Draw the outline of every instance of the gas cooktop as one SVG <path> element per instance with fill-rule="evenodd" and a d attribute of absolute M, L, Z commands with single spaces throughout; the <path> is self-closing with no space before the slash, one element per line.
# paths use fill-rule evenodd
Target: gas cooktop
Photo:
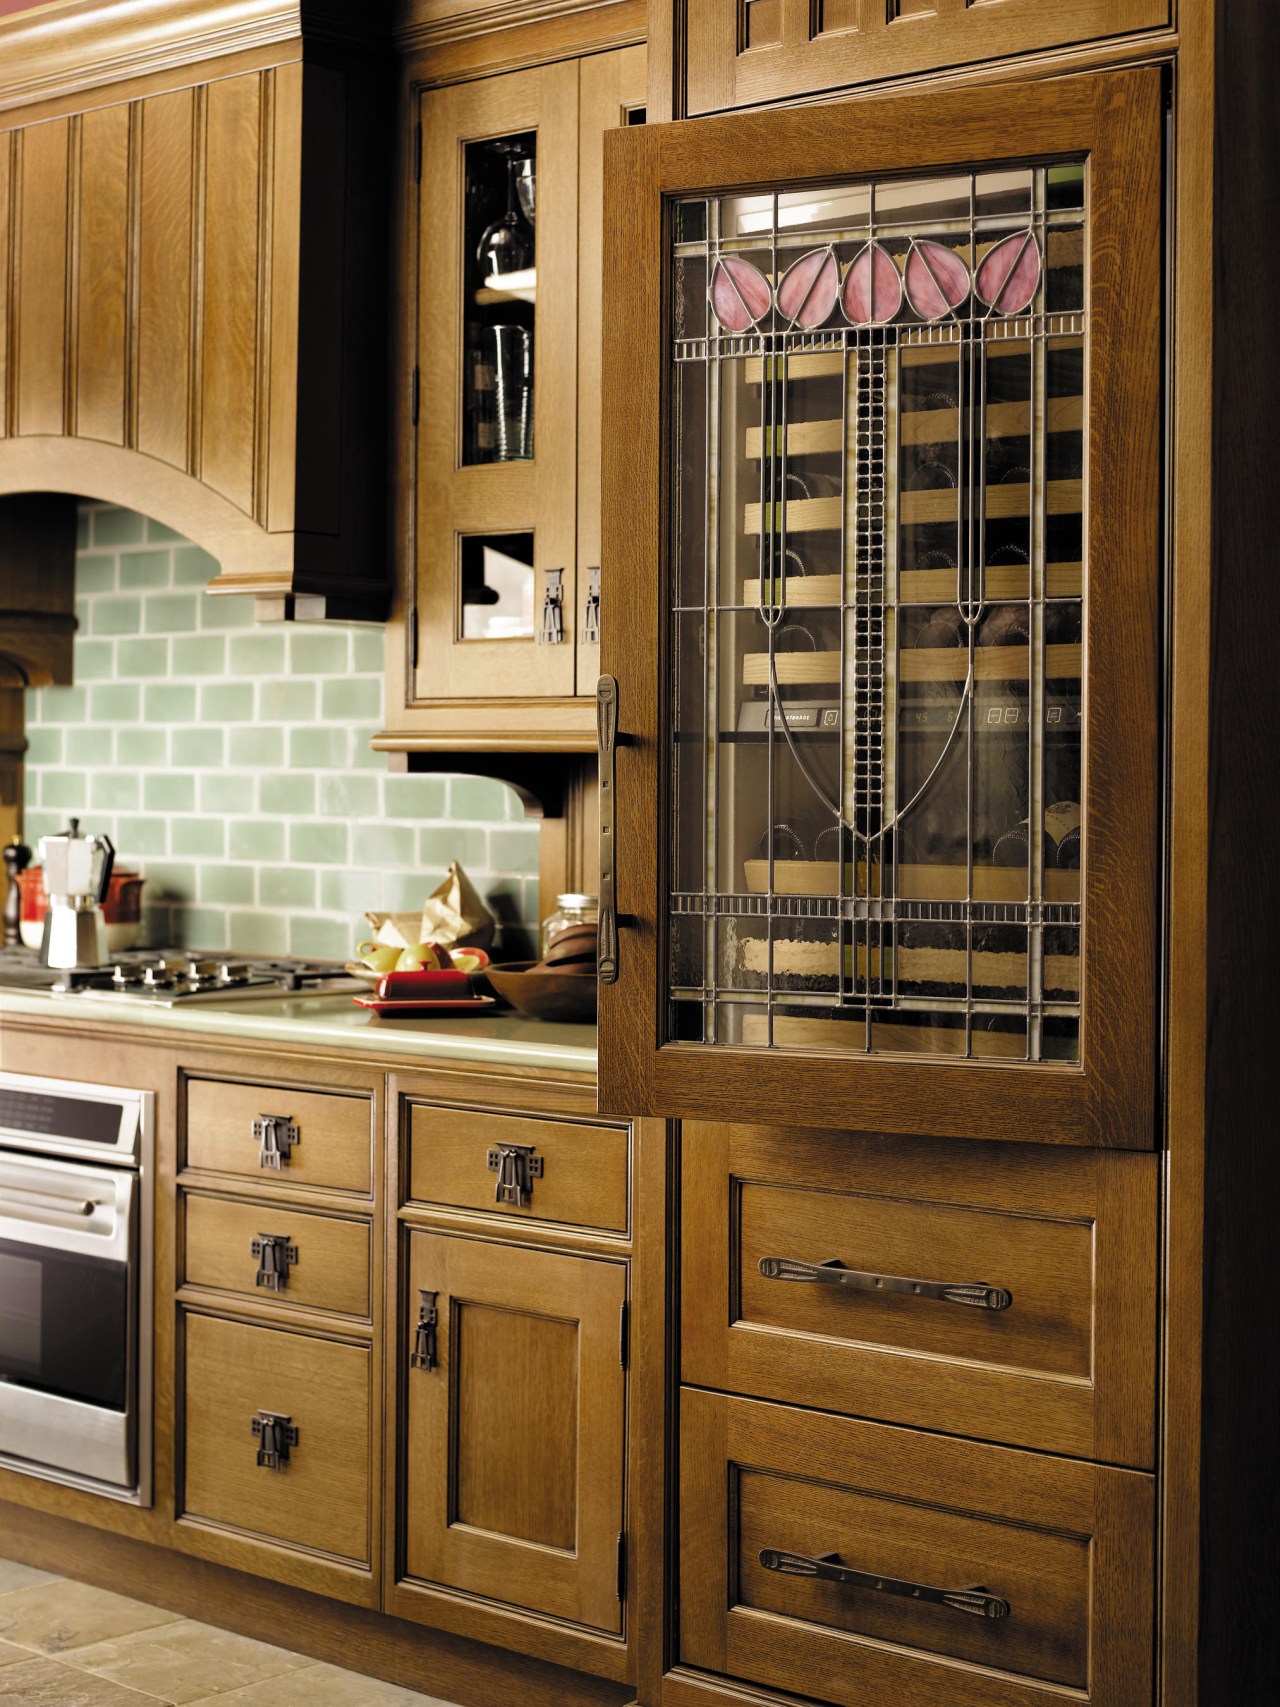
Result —
<path fill-rule="evenodd" d="M 347 973 L 340 962 L 213 953 L 193 950 L 133 950 L 115 955 L 105 967 L 58 969 L 46 967 L 27 949 L 0 949 L 0 986 L 47 990 L 58 997 L 128 1001 L 166 1007 L 193 1003 L 289 995 L 318 995 L 351 992 L 362 986 Z"/>

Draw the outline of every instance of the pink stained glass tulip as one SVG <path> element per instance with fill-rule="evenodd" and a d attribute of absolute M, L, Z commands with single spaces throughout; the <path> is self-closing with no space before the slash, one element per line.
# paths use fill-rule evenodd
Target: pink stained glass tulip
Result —
<path fill-rule="evenodd" d="M 858 254 L 846 274 L 841 294 L 841 307 L 846 318 L 852 325 L 887 324 L 899 311 L 902 300 L 902 283 L 900 274 L 888 253 L 876 242 L 869 242 Z"/>
<path fill-rule="evenodd" d="M 745 332 L 760 321 L 768 311 L 772 300 L 772 292 L 768 280 L 753 264 L 738 256 L 725 256 L 717 263 L 711 280 L 710 297 L 713 311 L 721 326 L 727 331 L 737 333 Z"/>
<path fill-rule="evenodd" d="M 913 243 L 905 268 L 905 287 L 907 297 L 914 311 L 926 320 L 935 320 L 959 307 L 970 293 L 970 279 L 966 264 L 951 250 L 931 241 L 918 241 Z"/>
<path fill-rule="evenodd" d="M 982 302 L 1001 315 L 1012 315 L 1024 311 L 1034 299 L 1041 275 L 1041 257 L 1034 234 L 1028 230 L 1015 233 L 996 244 L 981 261 L 975 275 L 975 289 Z"/>
<path fill-rule="evenodd" d="M 811 330 L 823 324 L 834 309 L 839 287 L 839 271 L 833 250 L 828 247 L 807 252 L 789 267 L 779 282 L 777 290 L 777 303 L 780 314 L 791 324 Z"/>

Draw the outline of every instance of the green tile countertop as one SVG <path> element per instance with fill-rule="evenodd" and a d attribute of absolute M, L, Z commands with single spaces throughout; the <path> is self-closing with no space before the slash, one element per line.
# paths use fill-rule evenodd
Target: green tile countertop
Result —
<path fill-rule="evenodd" d="M 597 1063 L 595 1026 L 540 1022 L 511 1012 L 473 1017 L 379 1019 L 355 1004 L 349 995 L 235 1000 L 168 1007 L 0 988 L 0 1029 L 9 1015 L 33 1018 L 82 1016 L 86 1023 L 178 1032 L 204 1037 L 310 1045 L 372 1057 L 469 1060 L 499 1067 L 537 1067 L 595 1074 Z"/>

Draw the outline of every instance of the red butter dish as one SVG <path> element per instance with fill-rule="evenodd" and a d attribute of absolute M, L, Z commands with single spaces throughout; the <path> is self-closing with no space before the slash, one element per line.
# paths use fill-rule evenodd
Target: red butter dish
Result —
<path fill-rule="evenodd" d="M 455 969 L 423 969 L 417 970 L 395 971 L 386 974 L 377 982 L 375 994 L 382 1002 L 405 1001 L 460 1000 L 468 999 L 473 995 L 469 973 Z"/>

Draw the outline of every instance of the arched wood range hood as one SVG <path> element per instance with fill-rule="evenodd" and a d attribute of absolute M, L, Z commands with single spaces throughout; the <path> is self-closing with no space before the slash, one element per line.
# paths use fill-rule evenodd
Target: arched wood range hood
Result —
<path fill-rule="evenodd" d="M 33 494 L 88 496 L 147 513 L 202 546 L 221 566 L 210 590 L 254 595 L 258 617 L 382 617 L 388 594 L 385 506 L 386 148 L 391 117 L 381 55 L 386 8 L 337 0 L 110 0 L 57 0 L 0 16 L 0 802 L 12 799 L 22 745 L 21 686 L 69 678 L 73 607 L 74 504 Z"/>
<path fill-rule="evenodd" d="M 242 0 L 190 5 L 189 0 L 63 0 L 0 18 L 0 494 L 61 491 L 112 501 L 158 518 L 205 547 L 222 565 L 212 590 L 251 593 L 283 616 L 287 599 L 309 601 L 307 614 L 382 615 L 386 597 L 384 508 L 385 216 L 382 134 L 389 124 L 385 81 L 377 79 L 380 5 Z"/>

